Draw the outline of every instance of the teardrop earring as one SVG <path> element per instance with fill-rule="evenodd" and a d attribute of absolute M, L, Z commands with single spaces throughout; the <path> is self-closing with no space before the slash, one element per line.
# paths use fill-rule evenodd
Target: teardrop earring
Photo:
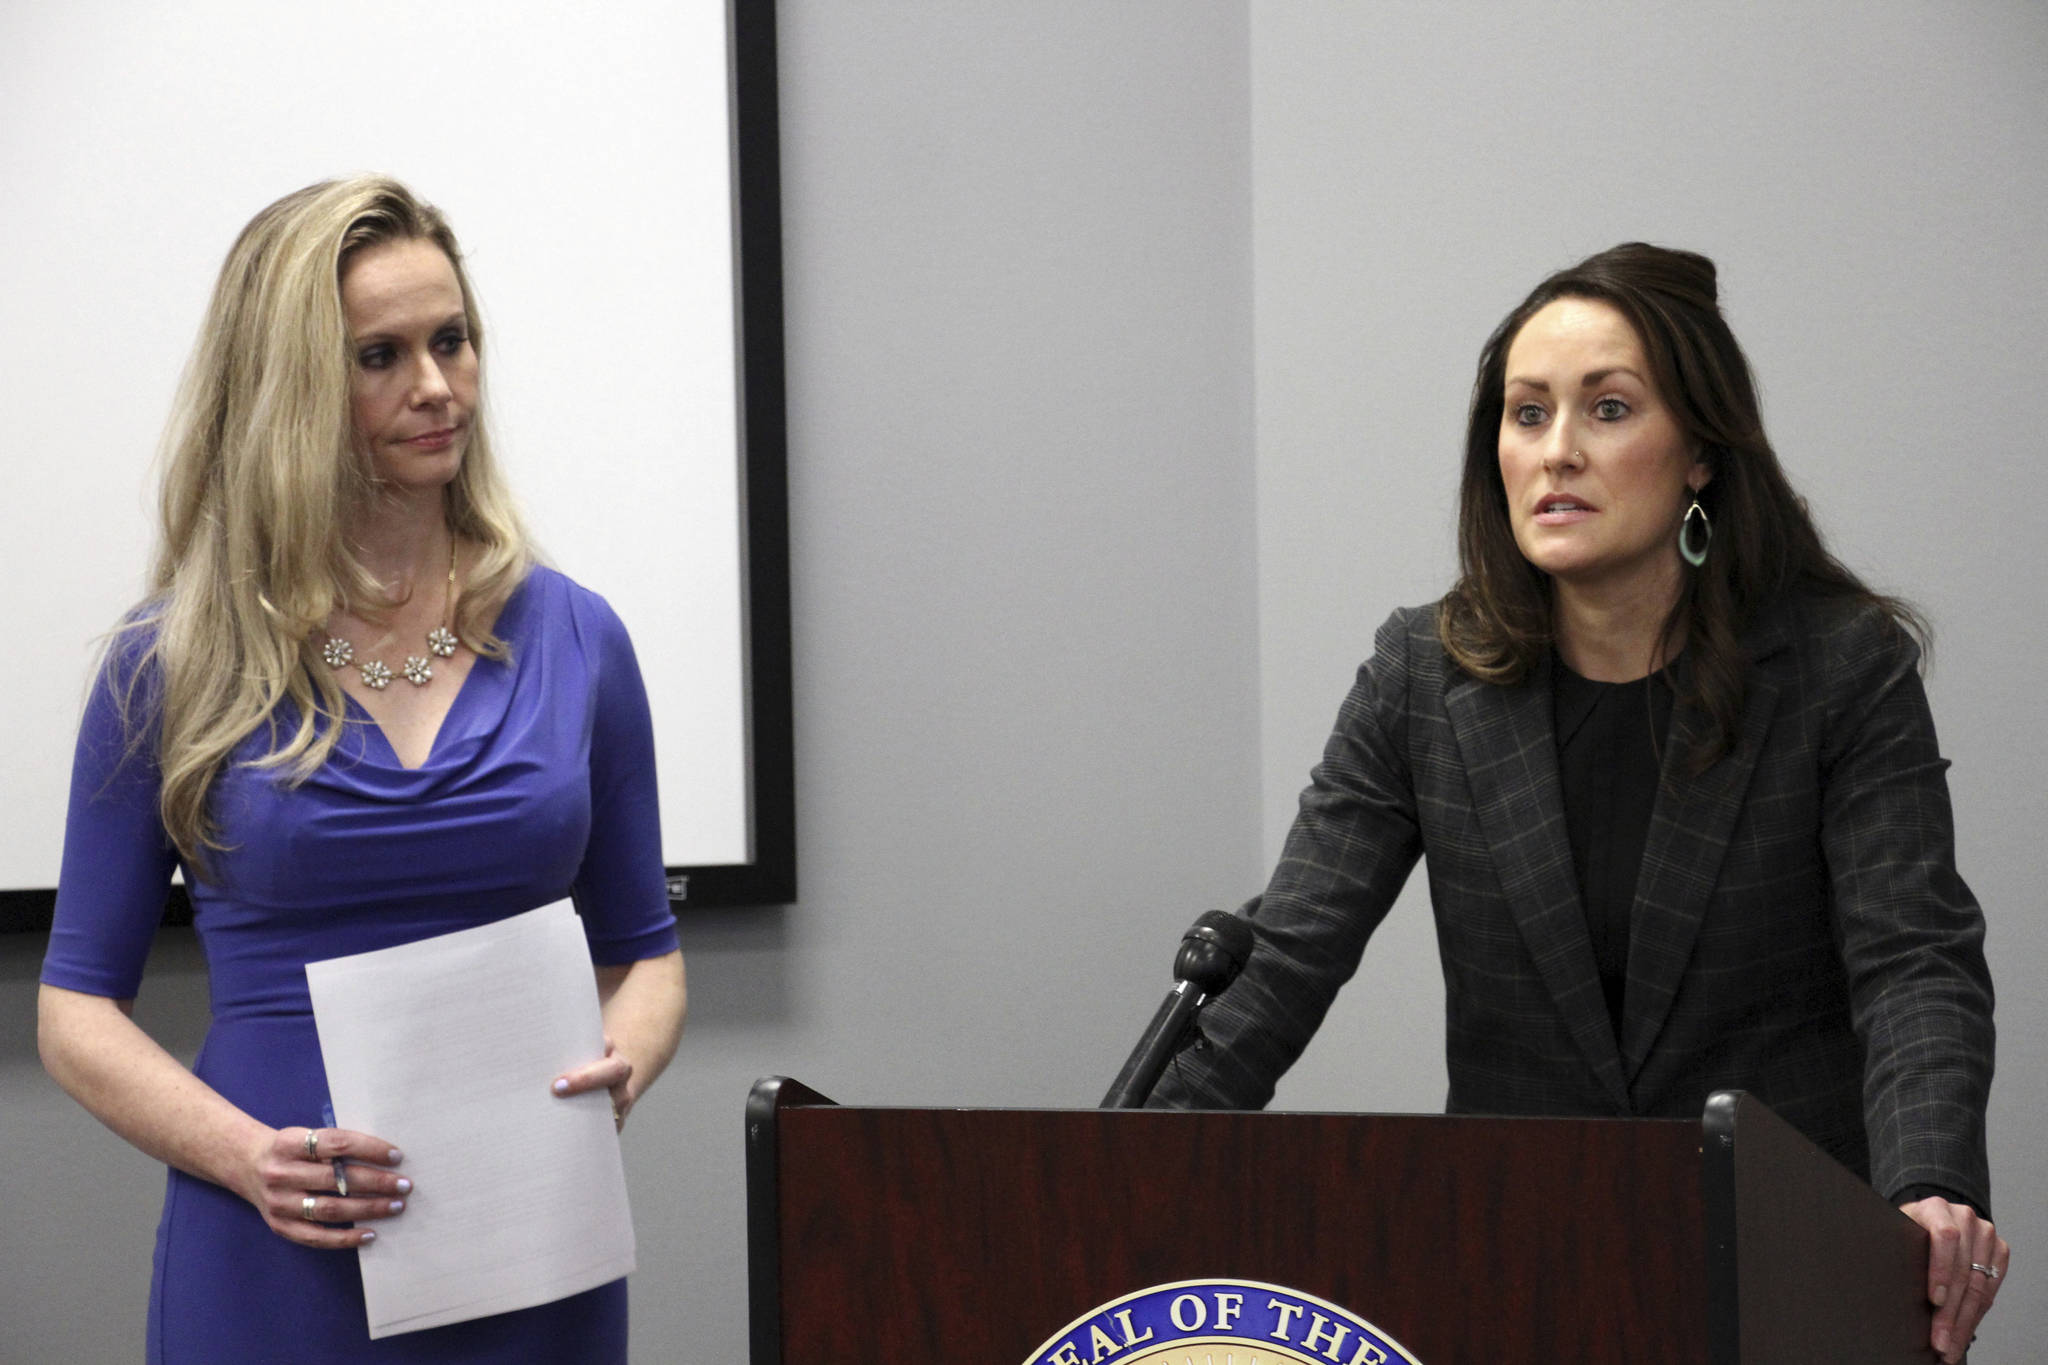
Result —
<path fill-rule="evenodd" d="M 1681 522 L 1678 535 L 1678 548 L 1683 559 L 1694 568 L 1703 567 L 1706 562 L 1712 538 L 1711 522 L 1699 499 L 1699 490 L 1695 489 L 1691 491 L 1691 502 Z M 1689 533 L 1696 517 L 1698 522 L 1697 549 L 1693 544 Z"/>

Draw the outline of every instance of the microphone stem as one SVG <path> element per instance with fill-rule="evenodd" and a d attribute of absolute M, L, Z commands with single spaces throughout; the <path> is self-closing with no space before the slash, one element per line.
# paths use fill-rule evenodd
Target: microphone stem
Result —
<path fill-rule="evenodd" d="M 1098 1107 L 1108 1109 L 1131 1109 L 1142 1108 L 1168 1063 L 1175 1053 L 1194 1015 L 1207 997 L 1192 981 L 1180 980 L 1170 991 L 1128 1060 Z"/>

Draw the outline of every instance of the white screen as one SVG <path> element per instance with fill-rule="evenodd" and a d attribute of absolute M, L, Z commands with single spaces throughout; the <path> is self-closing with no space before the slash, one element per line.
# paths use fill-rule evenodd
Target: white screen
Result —
<path fill-rule="evenodd" d="M 139 595 L 155 540 L 156 444 L 220 262 L 239 228 L 264 204 L 310 181 L 367 170 L 391 173 L 446 211 L 463 244 L 486 323 L 486 385 L 499 452 L 545 557 L 612 603 L 631 630 L 654 704 L 667 864 L 718 865 L 750 861 L 741 505 L 736 416 L 725 9 L 717 2 L 276 4 L 273 0 L 210 0 L 148 5 L 92 1 L 0 9 L 0 433 L 6 566 L 0 600 L 12 645 L 0 658 L 10 724 L 0 730 L 0 889 L 55 886 L 73 737 L 96 640 Z"/>

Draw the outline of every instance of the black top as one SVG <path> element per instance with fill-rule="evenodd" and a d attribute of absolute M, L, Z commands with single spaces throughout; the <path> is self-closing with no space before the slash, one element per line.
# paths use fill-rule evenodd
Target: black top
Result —
<path fill-rule="evenodd" d="M 1590 937 L 1611 1023 L 1619 1039 L 1627 974 L 1631 911 L 1659 778 L 1663 745 L 1671 717 L 1673 693 L 1664 670 L 1625 684 L 1586 680 L 1554 657 L 1554 716 L 1567 831 Z"/>

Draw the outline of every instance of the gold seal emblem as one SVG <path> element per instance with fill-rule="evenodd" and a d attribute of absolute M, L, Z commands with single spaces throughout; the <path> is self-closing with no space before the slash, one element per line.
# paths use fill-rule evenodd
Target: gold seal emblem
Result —
<path fill-rule="evenodd" d="M 1396 1365 L 1422 1364 L 1375 1325 L 1324 1299 L 1280 1286 L 1251 1281 L 1217 1279 L 1179 1282 L 1142 1289 L 1083 1314 L 1042 1344 L 1022 1365 Z"/>
<path fill-rule="evenodd" d="M 1120 1358 L 1124 1365 L 1327 1365 L 1325 1358 L 1305 1356 L 1286 1346 L 1275 1342 L 1270 1346 L 1250 1344 L 1239 1339 L 1177 1342 L 1154 1352 Z"/>

